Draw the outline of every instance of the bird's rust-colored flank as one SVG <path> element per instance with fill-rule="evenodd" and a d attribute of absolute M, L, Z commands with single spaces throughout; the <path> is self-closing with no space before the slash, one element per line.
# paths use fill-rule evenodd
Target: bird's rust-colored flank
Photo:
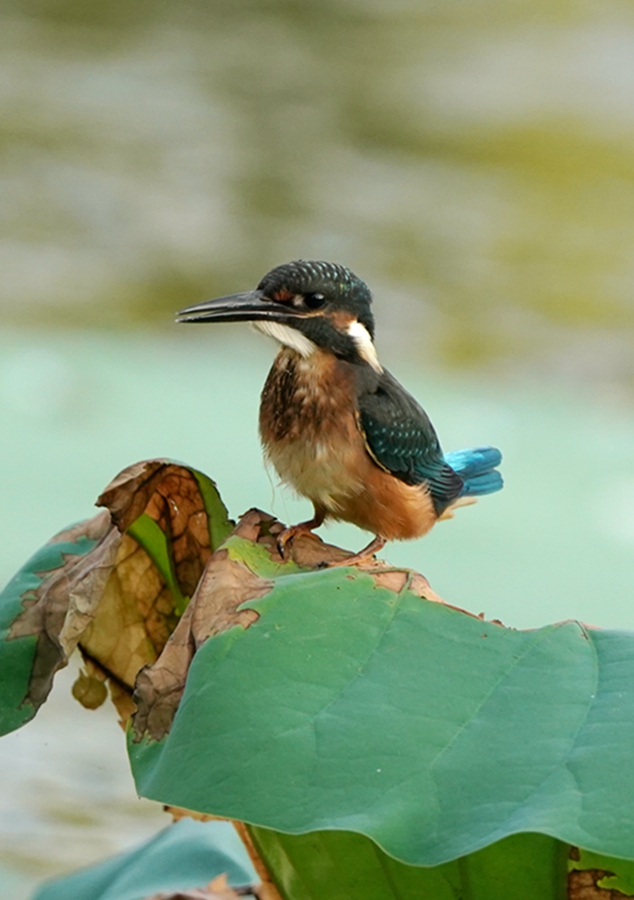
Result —
<path fill-rule="evenodd" d="M 305 359 L 289 347 L 280 350 L 262 391 L 260 414 L 260 432 L 266 455 L 282 479 L 313 502 L 318 515 L 351 522 L 368 531 L 375 531 L 377 522 L 381 522 L 381 535 L 389 540 L 419 537 L 432 527 L 437 518 L 429 492 L 424 485 L 409 485 L 397 479 L 376 464 L 368 454 L 356 413 L 357 373 L 353 365 L 319 349 Z"/>

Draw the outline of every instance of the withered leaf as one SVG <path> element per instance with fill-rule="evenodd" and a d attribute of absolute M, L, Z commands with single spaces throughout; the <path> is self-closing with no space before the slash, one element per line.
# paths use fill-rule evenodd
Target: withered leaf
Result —
<path fill-rule="evenodd" d="M 9 718 L 9 730 L 34 713 L 49 694 L 55 672 L 64 665 L 78 645 L 86 658 L 107 675 L 121 715 L 131 714 L 131 692 L 138 670 L 155 660 L 163 649 L 178 620 L 184 601 L 194 590 L 211 555 L 210 522 L 205 503 L 212 506 L 220 521 L 215 523 L 215 536 L 227 534 L 228 520 L 212 482 L 184 466 L 162 460 L 152 460 L 127 468 L 110 484 L 98 501 L 110 508 L 54 537 L 50 545 L 63 544 L 72 550 L 62 554 L 62 564 L 39 573 L 25 567 L 27 590 L 16 594 L 19 578 L 12 583 L 9 601 L 14 605 L 21 601 L 21 612 L 9 614 L 8 642 L 35 637 L 35 650 L 22 666 L 28 683 L 13 689 L 14 702 L 29 705 L 30 714 Z M 96 707 L 106 694 L 90 673 L 80 678 L 73 693 L 87 705 Z M 133 528 L 139 519 L 152 523 L 153 533 L 139 528 L 140 537 Z"/>
<path fill-rule="evenodd" d="M 108 513 L 100 513 L 92 519 L 77 525 L 55 536 L 50 544 L 74 542 L 82 538 L 97 542 L 93 549 L 84 556 L 65 554 L 62 566 L 44 574 L 39 587 L 23 595 L 23 611 L 14 621 L 9 631 L 8 641 L 34 635 L 37 640 L 29 682 L 24 699 L 36 710 L 44 702 L 50 691 L 55 672 L 65 665 L 84 631 L 95 616 L 102 592 L 112 570 L 121 537 L 112 524 Z"/>
<path fill-rule="evenodd" d="M 165 644 L 177 620 L 171 595 L 147 553 L 128 535 L 121 535 L 111 574 L 102 590 L 97 613 L 81 638 L 81 649 L 131 690 L 137 673 L 141 667 L 155 660 Z"/>
<path fill-rule="evenodd" d="M 601 888 L 598 884 L 604 878 L 609 877 L 612 873 L 596 869 L 576 871 L 570 872 L 568 878 L 568 900 L 632 900 L 632 895 L 626 895 L 617 890 Z"/>
<path fill-rule="evenodd" d="M 137 679 L 135 693 L 137 712 L 134 718 L 134 739 L 138 741 L 147 731 L 153 739 L 160 740 L 169 730 L 183 693 L 190 664 L 197 649 L 210 637 L 235 625 L 249 626 L 258 616 L 253 610 L 238 610 L 239 606 L 247 601 L 265 596 L 272 588 L 273 582 L 256 575 L 242 563 L 231 558 L 227 550 L 221 548 L 211 558 L 187 609 L 155 664 L 142 670 Z M 252 510 L 243 517 L 233 533 L 237 536 L 251 538 L 256 534 L 263 521 L 270 522 L 271 518 L 256 510 Z"/>
<path fill-rule="evenodd" d="M 184 595 L 191 596 L 197 585 L 204 567 L 212 552 L 209 520 L 200 486 L 193 470 L 167 460 L 157 459 L 138 463 L 122 471 L 100 495 L 97 504 L 108 508 L 117 527 L 124 533 L 144 513 L 157 523 L 169 540 L 176 578 Z"/>

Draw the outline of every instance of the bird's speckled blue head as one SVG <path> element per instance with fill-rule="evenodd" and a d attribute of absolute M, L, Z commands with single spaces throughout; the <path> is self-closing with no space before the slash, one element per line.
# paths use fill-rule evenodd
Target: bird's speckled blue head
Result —
<path fill-rule="evenodd" d="M 374 320 L 370 309 L 372 297 L 368 286 L 345 266 L 329 262 L 296 260 L 276 267 L 263 277 L 255 290 L 207 301 L 182 311 L 177 320 L 181 322 L 207 322 L 250 321 L 261 331 L 306 357 L 317 348 L 322 348 L 349 362 L 369 365 L 377 371 L 381 371 L 374 346 Z"/>
<path fill-rule="evenodd" d="M 374 337 L 374 321 L 370 308 L 372 296 L 368 286 L 348 268 L 342 265 L 325 261 L 297 260 L 276 267 L 267 273 L 258 284 L 258 288 L 267 298 L 283 302 L 294 296 L 304 296 L 310 309 L 343 310 L 350 313 L 365 327 L 372 338 Z"/>

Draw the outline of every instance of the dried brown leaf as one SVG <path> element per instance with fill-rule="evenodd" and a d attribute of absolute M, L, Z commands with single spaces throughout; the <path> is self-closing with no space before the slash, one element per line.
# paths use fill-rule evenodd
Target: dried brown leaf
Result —
<path fill-rule="evenodd" d="M 125 531 L 145 510 L 153 493 L 158 474 L 171 464 L 168 460 L 160 459 L 154 459 L 133 464 L 120 472 L 103 491 L 97 500 L 96 505 L 107 507 L 110 512 L 113 521 L 121 531 Z"/>
<path fill-rule="evenodd" d="M 134 696 L 137 706 L 134 722 L 134 740 L 138 741 L 146 732 L 158 741 L 168 733 L 184 690 L 190 664 L 197 649 L 211 636 L 236 625 L 247 627 L 259 616 L 252 610 L 238 610 L 239 606 L 249 600 L 261 597 L 270 591 L 273 583 L 256 575 L 243 564 L 232 559 L 225 549 L 219 549 L 210 559 L 187 608 L 157 661 L 141 670 L 137 677 Z M 272 516 L 254 509 L 243 515 L 232 534 L 254 542 L 262 541 L 273 555 L 277 552 L 274 534 L 283 528 Z"/>
<path fill-rule="evenodd" d="M 208 517 L 196 478 L 186 467 L 164 460 L 158 459 L 141 462 L 125 469 L 116 477 L 100 496 L 97 503 L 108 508 L 118 528 L 124 532 L 143 512 L 155 520 L 170 539 L 177 579 L 184 594 L 189 597 L 194 591 L 207 561 L 211 554 Z"/>
<path fill-rule="evenodd" d="M 253 610 L 238 610 L 239 606 L 247 601 L 265 596 L 271 589 L 273 583 L 256 575 L 241 563 L 232 559 L 226 550 L 220 549 L 213 555 L 185 612 L 156 663 L 143 669 L 137 677 L 135 696 L 138 709 L 134 719 L 135 740 L 139 740 L 146 731 L 158 741 L 169 731 L 183 692 L 190 664 L 196 650 L 210 637 L 235 625 L 247 627 L 259 617 Z"/>
<path fill-rule="evenodd" d="M 26 594 L 23 601 L 24 610 L 15 620 L 10 630 L 9 639 L 32 635 L 37 637 L 36 651 L 26 700 L 38 708 L 49 694 L 55 672 L 64 666 L 85 631 L 96 615 L 102 591 L 111 573 L 121 537 L 111 523 L 108 513 L 100 513 L 93 518 L 55 536 L 51 543 L 74 541 L 83 536 L 98 542 L 95 548 L 86 556 L 68 555 L 62 566 L 48 575 L 36 590 Z"/>
<path fill-rule="evenodd" d="M 111 574 L 103 588 L 97 613 L 81 638 L 81 646 L 84 652 L 131 690 L 139 669 L 154 661 L 162 650 L 178 618 L 174 613 L 171 595 L 154 564 L 144 550 L 128 535 L 121 535 Z"/>
<path fill-rule="evenodd" d="M 211 821 L 228 821 L 226 818 L 214 816 L 183 808 L 169 805 L 164 805 L 162 810 L 172 817 L 173 821 L 177 822 L 185 818 L 190 818 L 196 821 L 206 822 Z"/>
<path fill-rule="evenodd" d="M 633 900 L 633 895 L 625 895 L 618 890 L 606 889 L 598 886 L 598 882 L 614 873 L 596 869 L 569 872 L 568 879 L 568 900 Z"/>
<path fill-rule="evenodd" d="M 112 678 L 110 678 L 108 684 L 111 700 L 117 711 L 119 719 L 119 723 L 123 730 L 127 729 L 127 724 L 136 710 L 136 706 L 133 700 L 131 691 Z"/>
<path fill-rule="evenodd" d="M 245 513 L 234 530 L 233 534 L 266 547 L 273 561 L 279 563 L 284 561 L 280 555 L 277 544 L 277 538 L 287 527 L 269 514 L 256 508 L 252 508 Z M 288 548 L 289 559 L 302 568 L 310 569 L 318 568 L 324 563 L 339 562 L 350 557 L 352 552 L 326 543 L 315 533 L 300 533 Z"/>
<path fill-rule="evenodd" d="M 157 522 L 170 544 L 176 578 L 185 597 L 193 593 L 211 554 L 208 518 L 197 479 L 186 467 L 162 460 L 152 460 L 127 468 L 114 479 L 98 501 L 109 508 L 92 519 L 57 535 L 52 542 L 74 541 L 83 536 L 98 542 L 92 551 L 83 555 L 68 554 L 59 570 L 47 572 L 39 588 L 23 597 L 23 611 L 14 622 L 8 639 L 34 635 L 38 640 L 26 700 L 37 708 L 48 696 L 55 672 L 64 665 L 78 644 L 86 657 L 107 674 L 111 681 L 111 693 L 122 718 L 129 717 L 133 708 L 131 693 L 138 670 L 157 659 L 178 622 L 173 595 L 149 554 L 125 531 L 143 512 Z M 92 709 L 106 697 L 101 679 L 87 671 L 77 680 L 73 694 Z"/>
<path fill-rule="evenodd" d="M 212 555 L 207 516 L 197 478 L 186 467 L 160 459 L 141 462 L 122 471 L 105 490 L 97 502 L 109 508 L 89 521 L 57 536 L 54 541 L 74 539 L 83 534 L 97 541 L 97 546 L 85 556 L 70 556 L 59 570 L 49 574 L 38 589 L 25 597 L 23 613 L 15 620 L 10 637 L 37 635 L 37 649 L 27 699 L 37 706 L 46 698 L 54 676 L 78 644 L 92 670 L 88 669 L 77 680 L 73 694 L 92 709 L 105 699 L 104 679 L 108 677 L 112 698 L 124 723 L 133 712 L 132 688 L 139 705 L 135 723 L 136 740 L 147 730 L 157 740 L 168 731 L 181 698 L 193 654 L 210 637 L 236 625 L 246 628 L 258 618 L 256 611 L 238 608 L 247 601 L 265 596 L 274 583 L 257 575 L 222 548 Z M 126 530 L 144 513 L 156 522 L 168 539 L 181 592 L 193 596 L 182 618 L 177 617 L 173 595 L 149 553 Z M 253 508 L 243 516 L 232 534 L 265 547 L 273 562 L 282 563 L 276 541 L 284 526 L 272 516 Z M 359 567 L 373 576 L 377 584 L 398 592 L 407 587 L 426 599 L 439 600 L 421 575 L 393 568 L 381 560 Z M 315 534 L 299 535 L 291 547 L 292 560 L 307 570 L 325 562 L 339 562 L 350 556 L 349 551 L 323 543 Z"/>
<path fill-rule="evenodd" d="M 348 558 L 352 555 L 350 551 L 326 543 L 314 534 L 301 534 L 293 541 L 290 551 L 290 557 L 299 567 L 310 569 L 318 567 L 325 563 L 338 563 Z"/>

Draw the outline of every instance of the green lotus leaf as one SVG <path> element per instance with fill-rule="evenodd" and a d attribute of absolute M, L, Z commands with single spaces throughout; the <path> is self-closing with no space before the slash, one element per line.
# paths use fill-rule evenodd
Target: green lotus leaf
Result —
<path fill-rule="evenodd" d="M 336 569 L 258 576 L 255 598 L 236 608 L 239 615 L 252 614 L 198 645 L 174 721 L 155 741 L 151 728 L 130 735 L 129 751 L 138 790 L 145 797 L 293 834 L 336 828 L 370 837 L 391 855 L 410 864 L 432 866 L 466 855 L 516 833 L 537 832 L 604 854 L 634 858 L 634 829 L 629 826 L 634 796 L 634 637 L 627 632 L 592 631 L 573 621 L 532 631 L 515 631 L 422 598 L 406 584 L 398 592 L 383 585 L 380 578 L 354 569 Z M 232 561 L 238 566 L 239 549 L 232 537 Z"/>

